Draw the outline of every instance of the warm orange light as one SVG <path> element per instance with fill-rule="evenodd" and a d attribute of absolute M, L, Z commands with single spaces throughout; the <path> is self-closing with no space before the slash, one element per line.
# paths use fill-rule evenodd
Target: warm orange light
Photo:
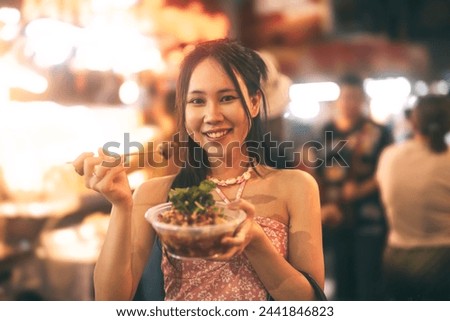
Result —
<path fill-rule="evenodd" d="M 230 23 L 225 13 L 209 13 L 200 1 L 190 1 L 186 7 L 167 6 L 164 0 L 118 0 L 114 1 L 96 0 L 71 1 L 47 0 L 44 7 L 39 0 L 23 0 L 22 10 L 25 20 L 30 21 L 42 17 L 47 17 L 61 20 L 85 27 L 91 26 L 101 19 L 109 25 L 131 25 L 143 34 L 151 37 L 155 36 L 162 37 L 163 41 L 194 42 L 200 40 L 207 40 L 224 37 L 229 33 Z"/>

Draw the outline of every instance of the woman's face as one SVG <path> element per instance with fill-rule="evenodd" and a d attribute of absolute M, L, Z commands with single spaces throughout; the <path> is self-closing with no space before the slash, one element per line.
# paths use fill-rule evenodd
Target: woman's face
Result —
<path fill-rule="evenodd" d="M 239 150 L 243 143 L 249 130 L 249 122 L 244 107 L 241 102 L 241 98 L 232 81 L 217 61 L 211 58 L 207 58 L 198 64 L 194 70 L 190 80 L 187 96 L 186 113 L 186 128 L 191 138 L 203 148 L 208 153 L 208 157 L 222 157 L 230 153 L 231 150 Z M 260 96 L 250 97 L 243 81 L 239 74 L 237 78 L 246 102 L 249 107 L 251 116 L 255 117 L 259 111 Z"/>

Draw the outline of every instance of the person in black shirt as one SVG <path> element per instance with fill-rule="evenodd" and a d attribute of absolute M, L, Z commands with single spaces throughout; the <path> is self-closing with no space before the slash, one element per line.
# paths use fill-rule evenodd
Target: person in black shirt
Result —
<path fill-rule="evenodd" d="M 386 224 L 382 206 L 380 202 L 378 188 L 374 176 L 378 158 L 383 148 L 392 142 L 391 132 L 386 128 L 372 121 L 364 113 L 365 94 L 362 80 L 354 75 L 344 75 L 340 82 L 340 95 L 336 103 L 336 113 L 333 119 L 322 128 L 318 141 L 315 172 L 320 187 L 322 206 L 322 219 L 324 231 L 324 245 L 329 257 L 326 261 L 331 262 L 334 268 L 329 273 L 334 275 L 336 283 L 335 300 L 379 300 L 378 286 L 380 282 L 382 254 L 386 233 Z"/>

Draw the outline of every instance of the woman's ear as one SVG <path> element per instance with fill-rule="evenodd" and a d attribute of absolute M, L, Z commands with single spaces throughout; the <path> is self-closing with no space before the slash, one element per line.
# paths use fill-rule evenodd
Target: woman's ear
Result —
<path fill-rule="evenodd" d="M 251 97 L 250 101 L 251 103 L 249 107 L 250 109 L 250 113 L 252 118 L 256 117 L 259 113 L 260 112 L 260 108 L 262 101 L 262 95 L 260 91 L 258 91 L 255 95 Z"/>

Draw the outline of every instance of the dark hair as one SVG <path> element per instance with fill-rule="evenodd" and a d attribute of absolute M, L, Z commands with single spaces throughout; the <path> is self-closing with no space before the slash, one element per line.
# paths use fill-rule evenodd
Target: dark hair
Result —
<path fill-rule="evenodd" d="M 261 114 L 266 115 L 266 100 L 261 85 L 267 78 L 267 68 L 261 57 L 253 50 L 243 46 L 236 41 L 228 39 L 218 39 L 197 44 L 185 57 L 182 63 L 176 89 L 176 107 L 178 115 L 179 137 L 180 141 L 187 142 L 187 147 L 185 161 L 185 167 L 182 168 L 173 185 L 178 186 L 188 186 L 197 185 L 206 177 L 209 166 L 205 151 L 188 135 L 185 125 L 187 96 L 190 80 L 193 72 L 197 65 L 208 58 L 212 58 L 219 63 L 230 78 L 239 94 L 241 101 L 246 113 L 249 126 L 249 131 L 245 140 L 246 145 L 259 144 L 256 146 L 246 146 L 251 159 L 264 162 L 264 153 L 262 149 L 263 133 Z M 262 107 L 260 112 L 256 117 L 252 118 L 235 73 L 240 74 L 251 97 L 260 92 L 262 96 Z"/>
<path fill-rule="evenodd" d="M 413 112 L 414 114 L 414 123 L 417 131 L 428 138 L 429 146 L 432 151 L 436 153 L 441 153 L 446 151 L 448 147 L 445 141 L 445 135 L 450 129 L 450 100 L 448 97 L 441 95 L 426 95 L 428 96 L 419 97 L 417 101 Z"/>
<path fill-rule="evenodd" d="M 356 74 L 350 73 L 346 73 L 339 78 L 338 82 L 340 86 L 344 86 L 345 85 L 357 87 L 363 89 L 363 81 L 361 77 Z"/>

